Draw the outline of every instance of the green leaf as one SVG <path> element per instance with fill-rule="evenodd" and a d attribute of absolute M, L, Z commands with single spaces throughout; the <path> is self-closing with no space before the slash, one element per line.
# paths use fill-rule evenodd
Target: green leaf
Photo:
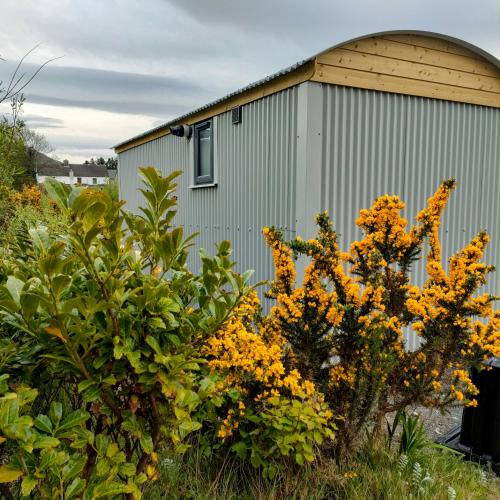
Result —
<path fill-rule="evenodd" d="M 144 452 L 148 454 L 151 454 L 154 450 L 152 438 L 149 434 L 144 434 L 140 439 L 140 444 Z"/>
<path fill-rule="evenodd" d="M 167 337 L 172 344 L 176 347 L 180 347 L 182 343 L 178 336 L 174 334 L 168 334 Z"/>
<path fill-rule="evenodd" d="M 19 468 L 14 467 L 8 464 L 6 465 L 0 465 L 0 483 L 6 483 L 14 481 L 21 477 L 23 474 L 23 470 Z"/>
<path fill-rule="evenodd" d="M 62 472 L 64 481 L 66 482 L 74 478 L 81 473 L 85 466 L 87 460 L 87 456 L 80 456 L 75 459 L 73 454 L 73 457 L 67 465 L 65 465 Z"/>
<path fill-rule="evenodd" d="M 20 304 L 22 308 L 24 314 L 27 318 L 31 318 L 37 310 L 40 303 L 40 298 L 37 294 L 27 292 L 23 292 L 20 297 Z"/>
<path fill-rule="evenodd" d="M 323 437 L 321 433 L 319 431 L 315 430 L 313 433 L 314 439 L 316 442 L 317 443 L 320 445 L 323 443 Z"/>
<path fill-rule="evenodd" d="M 98 460 L 96 467 L 96 473 L 98 477 L 104 477 L 109 471 L 111 467 L 111 466 L 110 462 L 106 459 L 102 459 L 102 458 Z"/>
<path fill-rule="evenodd" d="M 236 453 L 241 459 L 245 459 L 247 455 L 247 448 L 246 444 L 242 441 L 235 443 L 231 448 L 231 450 L 236 452 Z"/>
<path fill-rule="evenodd" d="M 94 435 L 91 431 L 84 428 L 76 428 L 76 436 L 71 444 L 72 448 L 78 449 L 82 448 L 88 444 L 93 445 L 94 443 Z"/>
<path fill-rule="evenodd" d="M 115 443 L 111 443 L 108 447 L 106 451 L 106 456 L 109 458 L 113 457 L 119 450 L 118 445 Z"/>
<path fill-rule="evenodd" d="M 96 384 L 97 382 L 93 380 L 82 380 L 78 385 L 78 392 L 81 393 L 87 389 L 89 387 Z"/>
<path fill-rule="evenodd" d="M 63 275 L 58 275 L 53 278 L 52 283 L 52 290 L 55 296 L 58 297 L 68 286 L 71 282 L 71 278 L 69 276 Z"/>
<path fill-rule="evenodd" d="M 252 270 L 246 270 L 241 276 L 244 284 L 246 285 L 249 281 L 251 277 L 254 273 L 256 271 Z"/>
<path fill-rule="evenodd" d="M 60 443 L 59 439 L 56 438 L 51 436 L 43 436 L 33 442 L 33 448 L 36 449 L 40 449 L 53 448 L 57 447 Z"/>
<path fill-rule="evenodd" d="M 52 200 L 56 202 L 60 209 L 65 213 L 67 213 L 68 205 L 68 196 L 71 191 L 70 187 L 63 184 L 64 183 L 59 182 L 52 178 L 48 177 L 44 181 L 44 186 L 49 196 Z"/>
<path fill-rule="evenodd" d="M 115 496 L 127 493 L 130 491 L 130 487 L 121 483 L 110 481 L 112 482 L 104 482 L 97 485 L 94 489 L 92 493 L 92 499 L 110 496 Z"/>
<path fill-rule="evenodd" d="M 98 434 L 95 439 L 98 452 L 100 456 L 105 456 L 107 448 L 109 445 L 109 437 L 103 434 Z"/>
<path fill-rule="evenodd" d="M 158 342 L 155 337 L 154 337 L 150 335 L 146 337 L 146 342 L 153 350 L 156 354 L 160 355 L 164 354 Z"/>
<path fill-rule="evenodd" d="M 132 477 L 135 476 L 136 472 L 136 467 L 134 464 L 130 463 L 125 463 L 121 465 L 119 469 L 121 474 L 122 474 L 128 477 Z"/>
<path fill-rule="evenodd" d="M 106 356 L 99 356 L 101 357 L 97 357 L 93 362 L 93 367 L 97 370 L 103 366 L 108 360 L 108 357 Z"/>
<path fill-rule="evenodd" d="M 227 240 L 223 240 L 218 246 L 218 254 L 223 255 L 229 255 L 230 253 L 231 247 L 231 243 Z"/>
<path fill-rule="evenodd" d="M 163 320 L 159 317 L 150 317 L 147 322 L 149 327 L 153 330 L 165 330 L 166 326 Z"/>
<path fill-rule="evenodd" d="M 41 415 L 38 415 L 34 422 L 34 426 L 38 429 L 46 433 L 51 434 L 52 434 L 53 426 L 52 428 L 52 423 L 48 416 L 40 414 Z"/>
<path fill-rule="evenodd" d="M 83 410 L 79 409 L 69 414 L 63 421 L 59 427 L 58 431 L 66 430 L 82 424 L 87 421 L 90 417 L 89 413 Z"/>
<path fill-rule="evenodd" d="M 176 404 L 183 407 L 187 407 L 192 412 L 200 403 L 200 398 L 196 392 L 189 390 L 179 390 L 176 399 Z"/>
<path fill-rule="evenodd" d="M 101 396 L 101 392 L 99 388 L 97 387 L 91 387 L 91 388 L 85 391 L 83 395 L 83 398 L 84 402 L 89 403 L 95 402 L 95 401 L 99 400 Z"/>
<path fill-rule="evenodd" d="M 63 410 L 62 404 L 59 402 L 52 402 L 50 406 L 49 412 L 49 416 L 53 424 L 57 427 L 60 421 L 62 416 Z"/>
<path fill-rule="evenodd" d="M 86 484 L 85 480 L 81 478 L 75 478 L 68 486 L 66 489 L 65 495 L 65 499 L 68 499 L 73 498 L 77 496 L 82 493 L 85 488 Z"/>
<path fill-rule="evenodd" d="M 60 464 L 64 463 L 67 459 L 67 454 L 63 452 L 58 452 L 53 449 L 43 449 L 40 455 L 41 457 L 39 468 L 41 471 L 46 470 Z"/>
<path fill-rule="evenodd" d="M 30 494 L 36 486 L 38 482 L 37 478 L 36 478 L 32 476 L 25 476 L 22 481 L 21 484 L 21 494 L 24 496 L 29 496 Z"/>
<path fill-rule="evenodd" d="M 4 374 L 0 376 L 0 394 L 3 394 L 9 390 L 8 384 L 7 380 L 8 380 L 9 376 L 8 374 Z"/>
<path fill-rule="evenodd" d="M 25 283 L 19 279 L 14 276 L 9 276 L 5 285 L 11 296 L 14 302 L 19 306 L 20 304 L 20 300 L 21 292 L 23 288 Z"/>
<path fill-rule="evenodd" d="M 49 234 L 47 228 L 42 226 L 37 226 L 39 227 L 29 229 L 29 234 L 34 246 L 38 252 L 38 254 L 43 254 L 48 248 L 50 244 L 50 239 Z"/>

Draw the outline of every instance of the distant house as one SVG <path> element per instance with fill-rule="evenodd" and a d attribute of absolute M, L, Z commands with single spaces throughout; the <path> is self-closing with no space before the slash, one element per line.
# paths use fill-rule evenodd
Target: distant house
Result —
<path fill-rule="evenodd" d="M 35 167 L 37 183 L 40 184 L 44 183 L 47 177 L 53 178 L 63 183 L 71 185 L 81 184 L 82 185 L 101 185 L 109 183 L 108 171 L 105 165 L 87 164 L 64 164 L 45 155 L 37 152 L 35 159 Z"/>

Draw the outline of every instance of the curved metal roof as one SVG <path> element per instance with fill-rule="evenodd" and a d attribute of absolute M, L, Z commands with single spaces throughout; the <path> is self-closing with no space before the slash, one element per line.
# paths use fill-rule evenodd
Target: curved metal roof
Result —
<path fill-rule="evenodd" d="M 420 30 L 390 30 L 368 34 L 353 38 L 334 45 L 312 56 L 297 63 L 230 93 L 224 96 L 165 123 L 141 133 L 113 146 L 113 148 L 117 148 L 156 132 L 181 122 L 189 117 L 247 91 L 260 86 L 279 77 L 287 74 L 312 61 L 320 55 L 348 44 L 356 42 L 365 39 L 379 36 L 402 35 L 414 35 L 431 37 L 454 43 L 467 49 L 486 60 L 500 70 L 500 61 L 491 54 L 484 50 L 466 41 L 450 36 L 435 32 Z"/>

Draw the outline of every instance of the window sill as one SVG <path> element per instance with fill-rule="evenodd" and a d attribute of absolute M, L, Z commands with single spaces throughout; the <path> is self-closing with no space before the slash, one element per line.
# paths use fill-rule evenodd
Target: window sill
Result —
<path fill-rule="evenodd" d="M 217 183 L 215 182 L 213 183 L 197 184 L 189 185 L 188 187 L 191 189 L 208 188 L 213 187 L 217 187 Z"/>

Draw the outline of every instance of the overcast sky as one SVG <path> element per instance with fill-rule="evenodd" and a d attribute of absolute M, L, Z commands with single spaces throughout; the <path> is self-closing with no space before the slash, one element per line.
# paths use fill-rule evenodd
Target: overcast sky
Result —
<path fill-rule="evenodd" d="M 10 75 L 15 63 L 34 45 L 41 44 L 23 67 L 28 73 L 47 58 L 64 56 L 46 67 L 28 88 L 24 116 L 29 125 L 46 136 L 59 158 L 78 162 L 94 156 L 109 156 L 113 154 L 109 148 L 115 144 L 338 43 L 357 36 L 390 29 L 418 29 L 439 32 L 467 40 L 500 58 L 500 0 L 127 0 L 1 0 L 0 57 L 0 80 L 4 80 Z"/>

